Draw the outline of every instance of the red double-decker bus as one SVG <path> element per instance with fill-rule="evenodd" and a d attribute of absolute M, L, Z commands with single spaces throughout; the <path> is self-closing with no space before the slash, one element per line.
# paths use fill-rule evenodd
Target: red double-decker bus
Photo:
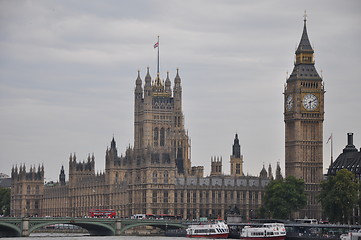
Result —
<path fill-rule="evenodd" d="M 93 209 L 89 211 L 89 213 L 90 217 L 97 218 L 115 218 L 116 216 L 116 211 L 113 209 Z"/>

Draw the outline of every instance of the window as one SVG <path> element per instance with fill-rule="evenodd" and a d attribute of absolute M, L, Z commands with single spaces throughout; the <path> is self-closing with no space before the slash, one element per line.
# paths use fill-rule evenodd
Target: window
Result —
<path fill-rule="evenodd" d="M 26 203 L 26 211 L 30 210 L 30 200 L 27 200 Z"/>
<path fill-rule="evenodd" d="M 241 173 L 240 170 L 240 165 L 238 162 L 236 165 L 236 174 L 240 174 Z"/>
<path fill-rule="evenodd" d="M 153 183 L 157 183 L 158 176 L 157 171 L 154 171 L 153 174 Z"/>
<path fill-rule="evenodd" d="M 169 176 L 168 171 L 164 171 L 164 183 L 167 184 L 168 184 L 168 174 Z"/>
<path fill-rule="evenodd" d="M 174 202 L 177 203 L 178 201 L 178 195 L 176 191 L 174 194 Z"/>
<path fill-rule="evenodd" d="M 154 141 L 154 146 L 158 146 L 158 133 L 159 131 L 157 127 L 155 128 L 154 129 L 154 135 L 153 133 Z"/>
<path fill-rule="evenodd" d="M 164 191 L 164 203 L 168 203 L 168 191 Z"/>
<path fill-rule="evenodd" d="M 153 203 L 157 203 L 157 192 L 158 191 L 154 190 L 152 196 L 152 201 Z"/>
<path fill-rule="evenodd" d="M 165 144 L 165 129 L 163 128 L 161 128 L 160 133 L 160 146 L 164 146 Z"/>

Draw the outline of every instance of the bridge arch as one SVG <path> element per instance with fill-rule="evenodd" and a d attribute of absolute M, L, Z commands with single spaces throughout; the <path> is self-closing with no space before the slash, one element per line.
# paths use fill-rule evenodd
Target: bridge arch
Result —
<path fill-rule="evenodd" d="M 78 226 L 88 231 L 90 235 L 101 236 L 111 236 L 115 235 L 115 229 L 111 226 L 110 225 L 99 222 L 95 222 L 83 221 L 85 222 L 79 221 L 69 221 L 59 220 L 57 221 L 51 221 L 34 224 L 29 228 L 29 234 L 30 234 L 35 230 L 45 226 L 53 225 L 58 224 L 67 224 L 71 225 Z"/>
<path fill-rule="evenodd" d="M 153 226 L 164 230 L 169 229 L 176 229 L 181 228 L 185 229 L 186 227 L 186 226 L 180 223 L 166 223 L 162 221 L 156 221 L 152 222 L 146 221 L 140 221 L 138 222 L 126 224 L 123 223 L 123 225 L 120 231 L 120 234 L 124 234 L 125 232 L 126 231 L 132 228 L 140 226 Z"/>
<path fill-rule="evenodd" d="M 0 238 L 3 237 L 20 237 L 21 235 L 21 229 L 17 226 L 11 223 L 1 222 L 0 223 Z"/>

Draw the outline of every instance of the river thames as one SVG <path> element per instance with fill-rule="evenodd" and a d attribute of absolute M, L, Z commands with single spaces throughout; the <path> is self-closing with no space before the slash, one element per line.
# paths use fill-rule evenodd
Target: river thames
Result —
<path fill-rule="evenodd" d="M 97 239 L 104 240 L 184 240 L 188 238 L 184 237 L 177 237 L 155 236 L 93 236 L 82 234 L 77 234 L 71 233 L 67 234 L 61 233 L 35 233 L 30 235 L 30 237 L 20 237 L 2 238 L 0 239 L 19 240 L 33 240 L 37 239 L 44 240 L 55 240 L 59 239 L 64 240 L 99 240 Z"/>

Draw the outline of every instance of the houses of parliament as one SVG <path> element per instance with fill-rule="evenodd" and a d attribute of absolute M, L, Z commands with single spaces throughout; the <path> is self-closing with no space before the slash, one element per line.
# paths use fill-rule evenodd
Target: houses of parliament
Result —
<path fill-rule="evenodd" d="M 195 219 L 212 216 L 224 218 L 231 212 L 239 214 L 245 219 L 256 217 L 256 212 L 261 206 L 265 187 L 273 178 L 282 179 L 281 169 L 278 163 L 274 177 L 270 165 L 267 170 L 263 167 L 258 176 L 245 176 L 243 172 L 243 158 L 237 133 L 234 138 L 232 147 L 230 143 L 230 175 L 223 174 L 223 159 L 218 157 L 211 157 L 211 173 L 205 177 L 203 166 L 192 166 L 190 151 L 190 141 L 184 126 L 184 117 L 182 107 L 182 85 L 178 69 L 172 85 L 168 72 L 165 80 L 161 79 L 159 71 L 153 80 L 148 69 L 143 81 L 139 71 L 135 81 L 134 98 L 134 145 L 126 149 L 125 153 L 119 155 L 114 136 L 105 152 L 105 170 L 101 173 L 95 173 L 95 155 L 89 155 L 85 161 L 79 161 L 75 153 L 69 155 L 69 172 L 67 177 L 62 165 L 58 182 L 51 184 L 44 184 L 44 166 L 32 167 L 27 171 L 25 165 L 14 166 L 12 170 L 11 216 L 87 216 L 90 209 L 116 209 L 118 217 L 129 217 L 134 214 L 164 214 L 179 215 L 186 219 Z M 286 175 L 304 179 L 309 198 L 307 207 L 299 214 L 309 217 L 319 217 L 319 207 L 314 196 L 319 190 L 319 184 L 322 178 L 323 112 L 324 107 L 323 98 L 324 92 L 322 79 L 318 75 L 314 66 L 313 51 L 308 38 L 305 19 L 301 41 L 296 52 L 296 58 L 293 71 L 286 83 L 284 92 L 285 149 Z"/>

